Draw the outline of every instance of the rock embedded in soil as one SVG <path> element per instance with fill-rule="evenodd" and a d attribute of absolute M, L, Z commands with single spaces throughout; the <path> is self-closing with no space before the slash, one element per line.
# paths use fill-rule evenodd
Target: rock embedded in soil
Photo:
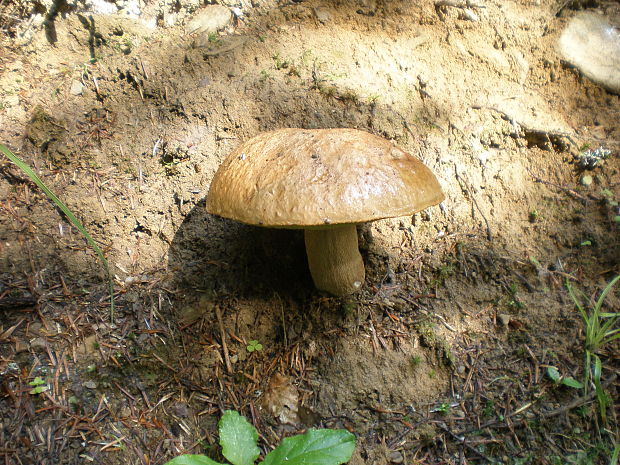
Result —
<path fill-rule="evenodd" d="M 83 90 L 84 87 L 82 83 L 76 80 L 73 80 L 71 84 L 70 91 L 71 95 L 77 96 L 82 94 Z"/>
<path fill-rule="evenodd" d="M 188 23 L 186 29 L 187 33 L 212 33 L 225 28 L 232 22 L 232 14 L 229 8 L 219 5 L 209 5 L 198 12 Z"/>
<path fill-rule="evenodd" d="M 314 10 L 317 20 L 323 24 L 327 23 L 327 22 L 331 21 L 332 17 L 331 13 L 327 8 L 323 7 L 318 7 L 314 9 Z"/>
<path fill-rule="evenodd" d="M 389 453 L 389 459 L 390 463 L 396 464 L 400 464 L 404 462 L 404 458 L 401 452 L 397 451 L 393 451 Z"/>
<path fill-rule="evenodd" d="M 498 314 L 498 319 L 499 323 L 503 326 L 508 326 L 510 322 L 510 315 L 504 314 Z"/>
<path fill-rule="evenodd" d="M 559 50 L 564 60 L 576 67 L 585 76 L 597 84 L 615 93 L 620 93 L 620 32 L 617 26 L 620 21 L 605 16 L 590 12 L 583 12 L 574 16 L 567 25 L 559 40 Z"/>
<path fill-rule="evenodd" d="M 30 347 L 33 351 L 38 352 L 42 352 L 46 350 L 47 348 L 47 342 L 45 338 L 41 337 L 36 337 L 30 341 Z"/>

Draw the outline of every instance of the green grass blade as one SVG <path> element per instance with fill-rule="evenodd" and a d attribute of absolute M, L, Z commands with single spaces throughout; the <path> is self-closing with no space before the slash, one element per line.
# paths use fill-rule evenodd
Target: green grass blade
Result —
<path fill-rule="evenodd" d="M 114 304 L 113 283 L 112 278 L 107 260 L 104 255 L 103 252 L 78 219 L 69 209 L 43 182 L 31 168 L 4 145 L 0 143 L 0 151 L 5 155 L 27 175 L 30 180 L 36 184 L 45 194 L 65 215 L 69 220 L 79 231 L 98 256 L 105 270 L 107 276 L 110 295 L 110 306 L 111 318 L 113 321 L 114 315 Z"/>
<path fill-rule="evenodd" d="M 612 453 L 611 459 L 609 463 L 611 465 L 615 465 L 618 463 L 618 459 L 620 454 L 620 444 L 615 444 L 614 449 Z"/>
<path fill-rule="evenodd" d="M 602 386 L 601 380 L 602 372 L 602 362 L 598 356 L 594 355 L 594 362 L 593 379 L 600 412 L 603 423 L 606 424 L 607 422 L 607 417 L 606 415 L 609 404 L 609 399 L 607 395 Z"/>
<path fill-rule="evenodd" d="M 609 282 L 599 297 L 596 304 L 597 313 L 600 313 L 600 308 L 601 308 L 606 296 L 611 290 L 616 283 L 620 280 L 620 275 L 618 275 Z"/>
<path fill-rule="evenodd" d="M 599 316 L 602 318 L 620 318 L 620 313 L 609 313 L 604 312 L 599 314 Z"/>
<path fill-rule="evenodd" d="M 589 318 L 580 300 L 575 293 L 575 292 L 572 286 L 568 280 L 566 280 L 566 286 L 570 296 L 572 299 L 575 305 L 578 309 L 587 327 Z"/>
<path fill-rule="evenodd" d="M 602 339 L 601 344 L 601 346 L 620 338 L 620 332 L 619 334 L 620 329 L 617 329 L 608 333 L 607 333 L 606 337 Z"/>
<path fill-rule="evenodd" d="M 585 358 L 584 381 L 584 390 L 585 394 L 588 394 L 590 386 L 589 383 L 590 383 L 591 363 L 591 355 L 590 351 L 587 348 L 585 351 Z"/>

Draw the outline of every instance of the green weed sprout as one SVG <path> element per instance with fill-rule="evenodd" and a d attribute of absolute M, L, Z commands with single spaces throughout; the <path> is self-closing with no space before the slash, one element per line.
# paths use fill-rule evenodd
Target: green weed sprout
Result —
<path fill-rule="evenodd" d="M 605 424 L 607 407 L 612 403 L 609 397 L 605 392 L 601 384 L 602 362 L 596 353 L 605 345 L 620 338 L 620 330 L 617 326 L 620 319 L 620 313 L 610 313 L 601 311 L 606 297 L 620 278 L 620 274 L 610 281 L 590 308 L 586 307 L 583 302 L 586 297 L 581 291 L 578 297 L 568 280 L 566 284 L 569 293 L 585 323 L 585 346 L 584 389 L 587 393 L 592 378 L 602 419 Z"/>
<path fill-rule="evenodd" d="M 108 263 L 103 252 L 78 219 L 60 199 L 50 190 L 30 167 L 4 145 L 0 143 L 0 151 L 24 172 L 30 180 L 34 182 L 45 194 L 64 214 L 69 220 L 79 231 L 98 256 L 105 270 L 107 276 L 110 296 L 110 310 L 111 320 L 114 320 L 114 304 L 113 283 Z"/>
<path fill-rule="evenodd" d="M 584 389 L 584 384 L 578 381 L 571 377 L 567 377 L 560 375 L 560 374 L 557 368 L 553 366 L 549 366 L 547 369 L 547 373 L 550 379 L 556 384 L 561 384 L 572 388 L 579 389 Z"/>
<path fill-rule="evenodd" d="M 306 433 L 284 439 L 278 447 L 266 455 L 264 460 L 257 465 L 341 465 L 350 459 L 355 447 L 355 436 L 346 430 L 310 429 Z M 219 422 L 220 444 L 222 448 L 222 454 L 232 465 L 253 465 L 260 454 L 260 450 L 257 446 L 258 434 L 255 428 L 249 423 L 247 419 L 235 411 L 226 411 Z M 222 465 L 203 455 L 193 455 L 187 454 L 179 456 L 168 462 L 164 465 Z"/>
<path fill-rule="evenodd" d="M 39 394 L 48 390 L 49 390 L 49 388 L 46 384 L 46 383 L 43 379 L 39 377 L 35 377 L 35 379 L 34 380 L 29 382 L 28 384 L 33 387 L 29 392 L 29 393 L 34 395 Z"/>
<path fill-rule="evenodd" d="M 263 349 L 263 345 L 257 340 L 251 340 L 246 347 L 247 352 L 262 351 Z"/>

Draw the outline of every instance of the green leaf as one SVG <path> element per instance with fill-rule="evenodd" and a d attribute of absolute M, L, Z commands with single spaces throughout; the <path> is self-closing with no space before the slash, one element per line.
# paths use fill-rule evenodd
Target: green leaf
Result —
<path fill-rule="evenodd" d="M 612 453 L 611 459 L 609 463 L 610 465 L 614 465 L 618 463 L 618 458 L 620 454 L 620 444 L 618 443 L 617 443 L 614 445 L 614 449 Z"/>
<path fill-rule="evenodd" d="M 531 256 L 530 255 L 529 259 L 531 263 L 535 266 L 537 270 L 541 270 L 542 269 L 542 265 L 541 264 L 535 257 Z"/>
<path fill-rule="evenodd" d="M 266 456 L 261 465 L 341 465 L 350 459 L 355 447 L 355 436 L 346 430 L 310 429 L 304 434 L 284 439 L 280 445 Z"/>
<path fill-rule="evenodd" d="M 29 382 L 28 384 L 31 386 L 39 386 L 45 384 L 45 381 L 40 377 L 35 377 L 35 379 L 34 380 Z"/>
<path fill-rule="evenodd" d="M 258 434 L 255 428 L 248 421 L 245 417 L 241 416 L 237 411 L 225 411 L 219 422 L 220 443 L 224 457 L 234 465 L 252 465 L 261 452 L 257 446 Z"/>
<path fill-rule="evenodd" d="M 561 380 L 561 384 L 566 385 L 566 386 L 578 389 L 581 389 L 585 386 L 580 382 L 571 377 L 566 377 L 568 378 L 564 378 Z"/>
<path fill-rule="evenodd" d="M 603 388 L 601 382 L 602 367 L 602 363 L 600 359 L 597 355 L 593 355 L 594 360 L 593 377 L 597 399 L 599 406 L 599 410 L 603 423 L 606 424 L 607 420 L 606 412 L 607 408 L 610 404 L 609 398 Z"/>
<path fill-rule="evenodd" d="M 559 372 L 557 368 L 552 366 L 548 366 L 550 367 L 547 367 L 547 373 L 550 379 L 555 383 L 559 382 L 560 376 Z"/>
<path fill-rule="evenodd" d="M 222 465 L 203 455 L 195 455 L 187 454 L 176 457 L 164 465 Z"/>
<path fill-rule="evenodd" d="M 260 344 L 258 340 L 250 340 L 246 348 L 248 352 L 258 351 L 262 351 L 263 347 L 262 344 Z"/>
<path fill-rule="evenodd" d="M 49 387 L 47 386 L 37 386 L 35 387 L 28 392 L 31 394 L 39 394 L 48 390 L 49 390 Z"/>

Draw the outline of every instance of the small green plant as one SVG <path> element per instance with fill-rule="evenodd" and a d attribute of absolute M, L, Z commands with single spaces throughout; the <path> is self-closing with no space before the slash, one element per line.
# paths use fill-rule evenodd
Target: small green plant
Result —
<path fill-rule="evenodd" d="M 29 393 L 34 395 L 39 394 L 45 391 L 49 390 L 49 386 L 47 386 L 45 381 L 42 378 L 38 377 L 34 377 L 36 378 L 28 383 L 28 384 L 33 387 L 29 392 Z"/>
<path fill-rule="evenodd" d="M 487 418 L 492 416 L 495 411 L 495 405 L 493 400 L 489 399 L 486 402 L 484 407 L 482 411 L 482 416 Z"/>
<path fill-rule="evenodd" d="M 606 423 L 606 412 L 612 401 L 604 390 L 601 382 L 602 368 L 602 363 L 597 353 L 602 347 L 620 337 L 620 329 L 617 325 L 620 320 L 620 313 L 603 312 L 603 306 L 606 297 L 611 291 L 614 286 L 620 279 L 620 274 L 609 282 L 596 300 L 592 302 L 581 292 L 579 297 L 567 279 L 566 285 L 569 293 L 574 303 L 581 315 L 585 325 L 585 356 L 584 379 L 584 389 L 587 393 L 590 387 L 590 381 L 593 381 L 602 421 Z M 584 298 L 587 303 L 584 305 Z"/>
<path fill-rule="evenodd" d="M 220 40 L 218 34 L 215 32 L 209 32 L 207 38 L 209 43 L 216 44 L 220 42 Z"/>
<path fill-rule="evenodd" d="M 257 340 L 251 340 L 246 347 L 246 348 L 248 352 L 261 351 L 263 350 L 263 345 Z"/>
<path fill-rule="evenodd" d="M 50 190 L 30 167 L 4 145 L 0 143 L 0 151 L 24 172 L 30 180 L 34 182 L 45 194 L 62 212 L 68 219 L 79 231 L 86 240 L 89 245 L 95 252 L 98 256 L 103 266 L 108 278 L 108 283 L 110 298 L 110 315 L 112 322 L 114 319 L 114 294 L 112 277 L 108 263 L 102 251 L 98 245 L 86 230 L 82 224 L 67 206 Z"/>
<path fill-rule="evenodd" d="M 441 266 L 438 273 L 437 277 L 432 280 L 429 286 L 434 289 L 440 287 L 444 286 L 447 279 L 454 275 L 456 272 L 456 267 L 454 263 L 448 263 Z"/>
<path fill-rule="evenodd" d="M 443 402 L 442 402 L 430 411 L 432 412 L 436 412 L 442 414 L 440 415 L 445 415 L 449 413 L 451 409 L 451 405 L 449 403 Z"/>
<path fill-rule="evenodd" d="M 265 70 L 261 70 L 260 75 L 259 82 L 263 83 L 272 78 L 272 77 L 269 72 Z"/>
<path fill-rule="evenodd" d="M 577 389 L 581 389 L 585 386 L 580 382 L 571 377 L 566 377 L 561 375 L 556 367 L 550 366 L 547 369 L 547 374 L 552 381 L 556 384 L 561 384 L 573 388 Z"/>
<path fill-rule="evenodd" d="M 322 465 L 341 465 L 350 459 L 355 447 L 355 436 L 345 430 L 309 429 L 306 433 L 284 439 L 280 445 L 266 455 L 264 459 L 259 465 L 303 465 L 307 464 Z M 245 418 L 235 411 L 226 411 L 220 420 L 218 426 L 223 456 L 233 465 L 253 465 L 261 453 L 257 446 L 258 434 L 255 428 Z M 180 455 L 165 465 L 221 465 L 204 455 L 188 455 Z"/>
<path fill-rule="evenodd" d="M 518 288 L 517 284 L 513 282 L 509 284 L 508 289 L 510 296 L 506 300 L 506 306 L 510 308 L 519 310 L 524 308 L 525 306 L 519 299 L 517 295 L 518 293 Z"/>
<path fill-rule="evenodd" d="M 288 68 L 290 64 L 288 60 L 282 58 L 279 53 L 277 53 L 272 56 L 272 58 L 274 62 L 275 69 L 279 70 Z"/>

